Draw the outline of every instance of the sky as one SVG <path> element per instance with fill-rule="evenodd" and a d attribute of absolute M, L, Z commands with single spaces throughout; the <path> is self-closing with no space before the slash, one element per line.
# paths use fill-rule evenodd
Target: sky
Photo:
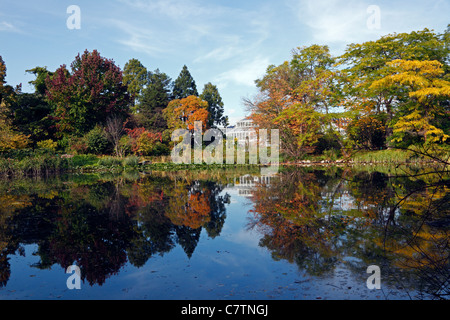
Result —
<path fill-rule="evenodd" d="M 184 64 L 188 67 L 200 94 L 206 83 L 210 82 L 217 86 L 224 102 L 225 113 L 232 124 L 247 115 L 241 99 L 252 98 L 257 92 L 254 81 L 263 76 L 269 65 L 278 65 L 291 58 L 292 49 L 314 44 L 328 45 L 334 56 L 341 55 L 349 44 L 375 40 L 387 34 L 416 31 L 427 28 L 441 34 L 449 24 L 450 0 L 395 0 L 391 1 L 365 0 L 204 0 L 107 0 L 86 1 L 78 0 L 0 0 L 0 53 L 7 66 L 7 83 L 14 86 L 21 83 L 24 92 L 33 92 L 33 87 L 27 83 L 35 78 L 25 71 L 38 66 L 45 66 L 52 72 L 65 63 L 68 67 L 78 53 L 97 49 L 102 56 L 113 60 L 121 69 L 132 58 L 138 59 L 149 70 L 158 69 L 176 80 Z M 75 17 L 73 11 L 67 9 L 72 5 L 78 6 L 80 14 Z M 69 28 L 75 21 L 80 21 L 79 28 Z"/>

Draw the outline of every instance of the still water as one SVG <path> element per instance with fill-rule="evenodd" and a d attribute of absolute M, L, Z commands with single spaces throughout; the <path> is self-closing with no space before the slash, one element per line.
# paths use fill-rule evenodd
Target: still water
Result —
<path fill-rule="evenodd" d="M 435 168 L 373 168 L 369 169 L 288 167 L 271 176 L 261 176 L 257 170 L 241 169 L 216 171 L 136 172 L 73 175 L 43 178 L 0 179 L 0 299 L 209 299 L 262 299 L 305 300 L 328 299 L 449 299 L 449 275 L 450 181 L 448 172 Z M 69 289 L 74 273 L 65 273 L 70 265 L 77 265 L 81 271 L 80 289 Z M 379 289 L 373 287 L 376 273 L 367 273 L 369 265 L 379 268 Z"/>

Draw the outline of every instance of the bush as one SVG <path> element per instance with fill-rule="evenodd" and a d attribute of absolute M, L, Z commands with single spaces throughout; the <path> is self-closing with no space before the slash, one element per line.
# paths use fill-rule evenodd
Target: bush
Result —
<path fill-rule="evenodd" d="M 57 148 L 58 147 L 58 143 L 53 141 L 54 140 L 48 139 L 50 140 L 45 140 L 37 142 L 37 144 L 38 148 L 42 149 L 46 149 L 54 152 Z"/>
<path fill-rule="evenodd" d="M 111 150 L 111 145 L 107 137 L 105 130 L 101 126 L 97 126 L 89 132 L 84 137 L 88 153 L 98 154 L 97 155 L 109 153 Z"/>
<path fill-rule="evenodd" d="M 126 167 L 137 167 L 139 164 L 139 157 L 137 156 L 130 156 L 126 158 L 125 158 L 123 162 L 123 166 Z"/>
<path fill-rule="evenodd" d="M 92 165 L 96 164 L 98 162 L 98 158 L 96 156 L 92 155 L 75 155 L 74 157 L 69 160 L 72 166 L 75 167 L 81 167 L 85 166 Z"/>
<path fill-rule="evenodd" d="M 127 135 L 123 135 L 125 136 L 122 136 L 119 142 L 118 149 L 119 149 L 119 153 L 124 156 L 131 153 L 132 152 L 131 147 L 132 149 L 130 137 Z"/>
<path fill-rule="evenodd" d="M 359 119 L 355 119 L 348 125 L 347 129 L 347 133 L 350 140 L 360 149 L 377 150 L 384 148 L 386 144 L 386 138 L 385 121 L 381 117 L 373 116 L 366 116 Z"/>
<path fill-rule="evenodd" d="M 84 139 L 80 137 L 72 137 L 67 139 L 69 140 L 67 141 L 68 145 L 67 151 L 70 153 L 77 154 L 86 154 L 88 149 L 87 143 L 86 143 L 85 139 Z"/>
<path fill-rule="evenodd" d="M 100 166 L 107 167 L 122 166 L 122 160 L 114 157 L 103 157 L 98 160 L 98 165 Z"/>

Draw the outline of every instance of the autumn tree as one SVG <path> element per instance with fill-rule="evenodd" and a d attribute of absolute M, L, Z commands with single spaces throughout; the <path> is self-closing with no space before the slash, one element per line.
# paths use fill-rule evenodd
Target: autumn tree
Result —
<path fill-rule="evenodd" d="M 208 127 L 216 127 L 221 125 L 226 126 L 228 123 L 228 117 L 224 115 L 224 104 L 221 97 L 217 87 L 210 82 L 205 85 L 200 98 L 209 103 L 208 104 Z"/>
<path fill-rule="evenodd" d="M 55 113 L 58 121 L 57 128 L 62 135 L 75 135 L 80 136 L 94 128 L 96 124 L 105 124 L 107 117 L 115 114 L 123 116 L 127 115 L 132 102 L 131 95 L 127 92 L 127 87 L 123 82 L 123 77 L 122 72 L 113 60 L 107 59 L 101 56 L 97 50 L 90 52 L 86 50 L 82 55 L 79 54 L 72 63 L 70 72 L 64 65 L 57 69 L 52 77 L 48 77 L 46 82 L 48 99 L 56 106 Z"/>
<path fill-rule="evenodd" d="M 173 99 L 182 99 L 192 95 L 197 97 L 198 95 L 196 84 L 186 65 L 184 65 L 178 77 L 174 82 L 173 91 Z"/>
<path fill-rule="evenodd" d="M 6 65 L 1 56 L 0 57 L 0 138 L 0 152 L 10 151 L 16 149 L 22 149 L 28 146 L 30 142 L 27 135 L 25 135 L 19 132 L 13 127 L 11 119 L 13 114 L 11 108 L 17 101 L 17 97 L 20 92 L 20 85 L 15 89 L 11 86 L 6 84 L 6 72 L 7 70 Z"/>
<path fill-rule="evenodd" d="M 375 90 L 381 88 L 395 92 L 400 91 L 408 96 L 407 100 L 403 101 L 398 104 L 398 119 L 393 126 L 394 137 L 394 141 L 401 142 L 406 136 L 421 137 L 425 144 L 440 142 L 445 142 L 450 136 L 450 132 L 444 132 L 439 123 L 441 120 L 448 120 L 449 113 L 448 100 L 450 97 L 450 81 L 447 81 L 443 78 L 444 72 L 442 63 L 438 61 L 395 60 L 386 64 L 390 69 L 389 74 L 379 80 L 373 82 L 370 88 Z"/>
<path fill-rule="evenodd" d="M 349 110 L 355 111 L 361 115 L 385 113 L 387 115 L 386 128 L 387 137 L 392 136 L 393 130 L 391 122 L 394 118 L 398 109 L 399 102 L 409 97 L 400 90 L 394 91 L 395 87 L 372 86 L 373 83 L 391 74 L 392 70 L 388 63 L 396 59 L 424 61 L 429 60 L 435 60 L 445 64 L 449 53 L 449 47 L 445 45 L 445 41 L 442 36 L 428 29 L 407 33 L 391 34 L 384 36 L 377 40 L 365 42 L 361 44 L 349 44 L 344 54 L 337 59 L 341 69 L 339 73 L 342 92 L 344 96 L 341 104 Z"/>
<path fill-rule="evenodd" d="M 265 75 L 255 82 L 260 92 L 254 101 L 246 101 L 251 113 L 251 118 L 262 128 L 279 128 L 280 134 L 282 151 L 289 156 L 300 156 L 307 152 L 311 152 L 315 144 L 321 136 L 326 117 L 335 104 L 334 97 L 334 73 L 332 66 L 334 61 L 327 46 L 312 45 L 314 46 L 298 48 L 293 51 L 291 61 L 286 61 L 278 66 L 272 65 L 268 67 Z"/>
<path fill-rule="evenodd" d="M 208 103 L 198 97 L 194 96 L 189 96 L 182 99 L 177 99 L 173 100 L 169 103 L 167 108 L 163 112 L 164 116 L 167 122 L 168 127 L 170 130 L 181 129 L 187 129 L 193 132 L 194 128 L 194 123 L 199 120 L 202 124 L 202 128 L 204 131 L 207 127 L 208 111 L 207 112 Z"/>

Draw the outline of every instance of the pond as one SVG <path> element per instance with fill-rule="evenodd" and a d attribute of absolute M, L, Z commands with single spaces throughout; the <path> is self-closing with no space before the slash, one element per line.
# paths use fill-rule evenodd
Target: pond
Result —
<path fill-rule="evenodd" d="M 0 299 L 76 299 L 227 300 L 298 300 L 337 299 L 362 300 L 447 299 L 449 294 L 449 270 L 450 182 L 448 172 L 437 168 L 394 168 L 284 167 L 276 174 L 262 177 L 257 169 L 247 169 L 164 172 L 160 171 L 61 175 L 56 177 L 8 179 L 0 180 Z"/>

